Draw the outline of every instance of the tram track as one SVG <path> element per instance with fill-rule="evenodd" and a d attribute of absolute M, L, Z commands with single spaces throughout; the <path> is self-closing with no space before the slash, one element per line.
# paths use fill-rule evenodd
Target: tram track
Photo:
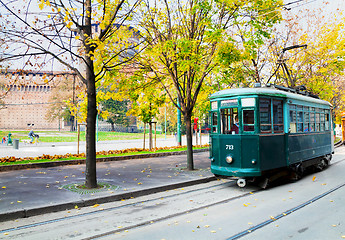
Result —
<path fill-rule="evenodd" d="M 218 205 L 225 204 L 230 202 L 251 195 L 263 190 L 257 190 L 255 191 L 246 193 L 220 201 L 198 207 L 196 208 L 185 210 L 184 211 L 158 218 L 149 220 L 146 221 L 141 223 L 115 230 L 104 233 L 90 237 L 86 238 L 83 238 L 83 240 L 100 239 L 116 233 L 134 229 L 136 228 L 143 227 L 159 222 L 174 218 L 180 216 L 188 214 L 199 211 L 203 209 Z M 232 179 L 232 186 L 237 186 L 236 181 Z"/>
<path fill-rule="evenodd" d="M 148 226 L 152 224 L 167 220 L 184 215 L 199 211 L 203 209 L 208 208 L 219 205 L 228 203 L 235 200 L 242 198 L 264 191 L 263 189 L 250 192 L 246 193 L 220 201 L 210 204 L 187 210 L 159 218 L 148 220 L 144 222 L 130 226 L 120 229 L 118 229 L 83 239 L 84 240 L 98 239 L 102 239 L 114 234 L 125 231 L 131 230 L 142 227 Z M 232 236 L 224 239 L 229 240 L 235 240 L 249 235 L 255 231 L 265 227 L 277 221 L 278 220 L 288 216 L 317 201 L 338 190 L 341 188 L 345 187 L 345 183 L 337 186 L 304 202 L 279 214 L 261 222 Z M 232 185 L 234 186 L 237 184 L 234 180 Z"/>
<path fill-rule="evenodd" d="M 228 187 L 236 186 L 236 181 L 230 180 L 232 181 L 225 182 L 218 184 L 210 186 L 202 187 L 197 189 L 193 189 L 182 192 L 171 194 L 168 193 L 163 196 L 158 197 L 146 200 L 142 200 L 138 199 L 138 201 L 131 203 L 126 204 L 119 206 L 111 207 L 100 210 L 95 210 L 93 211 L 75 215 L 56 218 L 44 221 L 40 221 L 35 223 L 23 225 L 2 230 L 0 230 L 0 234 L 5 234 L 17 232 L 23 230 L 27 230 L 45 226 L 51 224 L 61 223 L 73 220 L 75 221 L 95 215 L 100 214 L 115 212 L 121 209 L 134 207 L 145 204 L 152 204 L 164 198 L 166 200 L 173 198 L 182 198 L 186 195 L 191 194 L 198 194 L 207 192 L 212 191 L 216 191 Z M 94 236 L 84 239 L 95 239 L 115 233 L 148 225 L 154 222 L 162 221 L 171 218 L 185 214 L 197 211 L 201 209 L 224 203 L 247 196 L 250 194 L 254 194 L 256 192 L 248 192 L 243 194 L 220 201 L 190 209 L 184 210 L 180 212 L 157 218 L 148 220 L 132 225 Z M 212 181 L 216 182 L 217 180 Z M 172 190 L 168 191 L 171 192 Z"/>
<path fill-rule="evenodd" d="M 191 186 L 184 189 L 179 188 L 166 192 L 162 192 L 158 194 L 151 194 L 152 198 L 144 200 L 142 196 L 128 201 L 134 201 L 119 206 L 105 207 L 101 210 L 90 209 L 90 212 L 80 213 L 76 215 L 54 218 L 45 221 L 41 221 L 31 224 L 26 224 L 19 226 L 0 230 L 0 234 L 10 233 L 17 234 L 24 239 L 26 235 L 26 231 L 30 233 L 36 231 L 38 227 L 50 226 L 51 229 L 56 223 L 60 226 L 68 225 L 70 220 L 77 222 L 87 222 L 89 217 L 96 220 L 98 214 L 106 213 L 120 216 L 124 213 L 116 213 L 124 209 L 128 211 L 139 211 L 156 205 L 161 204 L 163 197 L 166 202 L 161 205 L 169 204 L 168 199 L 182 199 L 189 199 L 198 195 L 202 195 L 213 192 L 219 192 L 223 189 L 234 188 L 231 192 L 235 192 L 237 188 L 236 181 L 232 180 L 220 183 L 215 180 L 210 182 L 211 186 L 207 184 L 199 185 L 199 187 Z M 259 189 L 251 192 L 243 192 L 231 197 L 225 197 L 218 201 L 215 199 L 211 202 L 207 204 L 203 203 L 194 207 L 186 206 L 186 208 L 177 210 L 176 212 L 165 212 L 160 216 L 156 216 L 148 215 L 139 221 L 127 222 L 128 224 L 122 224 L 124 227 L 119 228 L 113 227 L 112 230 L 106 229 L 103 233 L 99 232 L 87 233 L 79 239 L 101 239 L 109 237 L 113 234 L 135 229 L 139 229 L 161 222 L 178 217 L 185 216 L 191 213 L 195 213 L 201 210 L 215 206 L 224 204 L 262 192 L 263 191 Z M 285 211 L 277 212 L 272 219 L 263 220 L 254 226 L 229 237 L 223 239 L 239 239 L 249 235 L 255 231 L 263 228 L 280 219 L 292 214 L 335 191 L 344 187 L 345 183 L 342 184 L 314 197 L 316 195 L 311 195 L 309 200 L 302 203 Z M 338 160 L 331 165 L 333 165 L 345 160 Z M 177 190 L 179 192 L 173 192 Z M 245 189 L 240 190 L 245 191 Z"/>
<path fill-rule="evenodd" d="M 262 228 L 278 220 L 288 216 L 305 207 L 321 199 L 345 186 L 345 183 L 342 184 L 337 186 L 321 194 L 316 196 L 309 200 L 302 203 L 295 207 L 285 211 L 252 227 L 238 233 L 226 239 L 227 240 L 234 240 L 239 239 L 252 233 L 257 230 Z"/>

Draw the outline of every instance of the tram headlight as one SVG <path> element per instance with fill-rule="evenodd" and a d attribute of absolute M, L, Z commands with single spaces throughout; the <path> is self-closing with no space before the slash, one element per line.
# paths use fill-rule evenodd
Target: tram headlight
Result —
<path fill-rule="evenodd" d="M 231 164 L 233 161 L 233 157 L 231 156 L 227 156 L 226 158 L 226 162 L 229 164 Z"/>

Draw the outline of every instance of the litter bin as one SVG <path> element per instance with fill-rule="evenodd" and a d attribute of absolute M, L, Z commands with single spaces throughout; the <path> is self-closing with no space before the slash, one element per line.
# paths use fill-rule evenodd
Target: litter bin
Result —
<path fill-rule="evenodd" d="M 14 139 L 13 145 L 14 147 L 14 149 L 19 149 L 19 139 Z"/>

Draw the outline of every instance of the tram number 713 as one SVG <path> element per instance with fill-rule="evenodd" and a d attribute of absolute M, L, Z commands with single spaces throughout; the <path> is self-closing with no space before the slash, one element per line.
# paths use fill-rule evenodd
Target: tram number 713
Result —
<path fill-rule="evenodd" d="M 224 145 L 226 146 L 226 150 L 234 150 L 234 145 Z"/>

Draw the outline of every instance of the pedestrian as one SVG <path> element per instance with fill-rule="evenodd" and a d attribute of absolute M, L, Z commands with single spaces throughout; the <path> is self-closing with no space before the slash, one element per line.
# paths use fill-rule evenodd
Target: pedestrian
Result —
<path fill-rule="evenodd" d="M 2 144 L 6 144 L 6 137 L 5 135 L 2 139 Z"/>

